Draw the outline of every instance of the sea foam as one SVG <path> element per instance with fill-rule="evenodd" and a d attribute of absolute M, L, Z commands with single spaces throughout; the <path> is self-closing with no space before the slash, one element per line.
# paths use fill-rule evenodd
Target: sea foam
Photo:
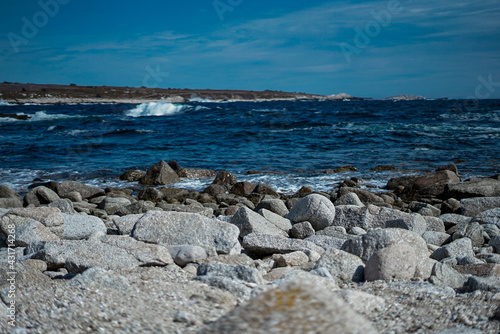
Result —
<path fill-rule="evenodd" d="M 178 113 L 184 111 L 189 108 L 189 106 L 169 103 L 163 102 L 152 102 L 148 103 L 143 103 L 132 109 L 125 112 L 126 116 L 134 117 L 157 116 L 166 116 Z"/>

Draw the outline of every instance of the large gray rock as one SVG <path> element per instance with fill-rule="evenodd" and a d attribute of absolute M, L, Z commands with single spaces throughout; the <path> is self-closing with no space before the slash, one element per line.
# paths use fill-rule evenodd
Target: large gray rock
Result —
<path fill-rule="evenodd" d="M 99 188 L 86 185 L 77 182 L 71 181 L 64 181 L 58 185 L 56 190 L 58 194 L 61 198 L 71 198 L 75 195 L 71 193 L 77 191 L 81 195 L 82 199 L 88 199 L 94 197 L 100 196 L 105 194 L 104 190 Z"/>
<path fill-rule="evenodd" d="M 281 216 L 277 214 L 266 209 L 261 209 L 257 211 L 259 212 L 258 213 L 274 225 L 284 231 L 288 232 L 292 227 L 292 225 L 289 219 L 284 218 Z"/>
<path fill-rule="evenodd" d="M 285 204 L 282 200 L 278 199 L 267 199 L 269 200 L 264 200 L 259 203 L 254 210 L 258 211 L 261 209 L 266 209 L 270 211 L 283 217 L 284 216 L 289 213 L 289 211 Z"/>
<path fill-rule="evenodd" d="M 324 249 L 314 244 L 314 243 L 299 239 L 292 239 L 274 235 L 259 234 L 253 233 L 243 237 L 242 245 L 244 249 L 258 255 L 270 255 L 278 253 L 288 253 L 296 251 L 302 251 L 307 254 L 310 251 L 314 251 L 320 254 L 324 253 Z"/>
<path fill-rule="evenodd" d="M 467 292 L 472 292 L 478 290 L 486 291 L 490 291 L 494 293 L 500 293 L 500 277 L 492 276 L 486 276 L 482 277 L 476 276 L 470 276 L 467 281 L 464 285 L 464 290 Z"/>
<path fill-rule="evenodd" d="M 427 231 L 422 236 L 428 245 L 429 244 L 437 246 L 441 246 L 446 243 L 446 242 L 451 241 L 451 236 L 445 232 Z"/>
<path fill-rule="evenodd" d="M 427 223 L 425 219 L 419 214 L 414 214 L 401 218 L 393 220 L 386 221 L 385 228 L 399 228 L 408 230 L 416 233 L 421 236 L 427 229 Z"/>
<path fill-rule="evenodd" d="M 494 208 L 496 209 L 492 209 L 481 212 L 477 217 L 482 223 L 487 224 L 493 224 L 499 227 L 500 227 L 500 208 Z"/>
<path fill-rule="evenodd" d="M 70 240 L 52 241 L 42 244 L 32 258 L 42 260 L 46 262 L 49 269 L 65 267 L 69 272 L 76 273 L 80 273 L 91 267 L 101 267 L 107 270 L 113 270 L 131 268 L 139 266 L 164 266 L 173 263 L 172 258 L 165 247 L 143 243 L 127 236 L 108 236 L 104 235 L 100 237 L 97 236 L 87 241 L 79 240 Z"/>
<path fill-rule="evenodd" d="M 130 214 L 128 215 L 116 218 L 113 219 L 113 223 L 114 223 L 120 235 L 130 235 L 135 225 L 144 215 L 145 214 Z"/>
<path fill-rule="evenodd" d="M 63 214 L 65 224 L 64 239 L 71 240 L 82 240 L 87 239 L 93 234 L 97 232 L 102 232 L 106 235 L 107 229 L 104 223 L 101 219 L 94 216 L 84 215 L 75 215 Z"/>
<path fill-rule="evenodd" d="M 24 198 L 24 202 L 26 206 L 31 204 L 35 206 L 39 206 L 43 204 L 48 204 L 55 201 L 61 198 L 51 189 L 44 186 L 38 186 L 26 194 Z"/>
<path fill-rule="evenodd" d="M 71 214 L 75 214 L 76 212 L 74 209 L 73 203 L 68 199 L 59 199 L 48 204 L 48 207 L 58 208 L 62 213 Z"/>
<path fill-rule="evenodd" d="M 431 277 L 429 279 L 430 282 L 437 286 L 442 287 L 450 287 L 454 289 L 461 289 L 464 285 L 467 280 L 464 276 L 448 264 L 437 262 L 433 268 Z"/>
<path fill-rule="evenodd" d="M 457 214 L 444 214 L 439 217 L 444 223 L 446 225 L 457 225 L 463 223 L 469 223 L 472 219 L 472 218 Z"/>
<path fill-rule="evenodd" d="M 484 243 L 483 231 L 483 227 L 479 223 L 475 222 L 471 222 L 467 224 L 459 224 L 456 230 L 454 234 L 453 232 L 452 239 L 455 240 L 460 239 L 466 237 L 470 239 L 473 247 L 481 247 Z"/>
<path fill-rule="evenodd" d="M 335 206 L 346 205 L 350 205 L 359 206 L 361 207 L 365 206 L 356 193 L 352 192 L 350 192 L 346 194 L 339 197 L 335 202 Z"/>
<path fill-rule="evenodd" d="M 15 245 L 18 247 L 26 247 L 45 241 L 52 241 L 59 240 L 59 237 L 52 233 L 49 229 L 39 222 L 33 220 L 27 223 L 16 227 L 15 232 Z"/>
<path fill-rule="evenodd" d="M 15 208 L 19 208 L 23 207 L 23 203 L 22 199 L 14 198 L 0 198 L 0 208 L 7 209 Z"/>
<path fill-rule="evenodd" d="M 330 248 L 334 248 L 339 250 L 342 249 L 343 244 L 349 239 L 344 238 L 332 237 L 325 235 L 314 235 L 303 239 L 306 241 L 311 242 L 326 250 Z"/>
<path fill-rule="evenodd" d="M 324 252 L 319 260 L 315 264 L 314 269 L 321 268 L 326 268 L 335 280 L 337 284 L 346 284 L 352 282 L 362 282 L 364 279 L 364 263 L 358 256 L 333 248 L 329 248 Z"/>
<path fill-rule="evenodd" d="M 208 255 L 204 248 L 199 246 L 183 245 L 177 245 L 173 246 L 168 246 L 167 248 L 175 263 L 184 268 L 187 264 L 206 259 Z"/>
<path fill-rule="evenodd" d="M 332 225 L 335 215 L 335 207 L 329 199 L 319 194 L 311 194 L 301 199 L 297 204 L 295 204 L 286 217 L 292 221 L 292 223 L 298 223 L 306 221 L 309 221 L 315 230 L 318 231 Z"/>
<path fill-rule="evenodd" d="M 500 254 L 500 236 L 496 236 L 492 238 L 491 238 L 488 244 L 491 247 L 493 247 L 494 251 L 499 254 Z"/>
<path fill-rule="evenodd" d="M 145 185 L 149 185 L 153 186 L 158 185 L 168 185 L 177 183 L 181 181 L 178 175 L 166 162 L 162 160 L 148 169 L 145 176 L 139 181 Z"/>
<path fill-rule="evenodd" d="M 152 211 L 147 213 L 136 223 L 132 236 L 138 240 L 167 246 L 176 245 L 189 245 L 200 246 L 204 248 L 210 256 L 218 254 L 236 254 L 241 251 L 241 247 L 238 241 L 238 237 L 240 232 L 236 226 L 215 220 L 196 214 L 173 212 Z"/>
<path fill-rule="evenodd" d="M 116 213 L 118 210 L 131 204 L 132 204 L 130 200 L 126 198 L 120 197 L 106 197 L 98 206 L 99 209 L 105 210 L 108 215 L 112 215 Z"/>
<path fill-rule="evenodd" d="M 426 222 L 427 227 L 426 231 L 428 231 L 445 232 L 446 230 L 443 220 L 439 218 L 431 216 L 422 216 Z"/>
<path fill-rule="evenodd" d="M 382 280 L 386 281 L 401 280 L 408 280 L 413 279 L 416 271 L 417 261 L 414 249 L 408 243 L 399 243 L 376 251 L 369 259 L 366 264 L 365 271 L 365 277 L 367 281 Z"/>
<path fill-rule="evenodd" d="M 459 257 L 474 256 L 474 252 L 472 246 L 472 241 L 468 238 L 461 238 L 443 246 L 437 249 L 431 254 L 431 258 L 440 261 L 446 258 L 454 258 Z"/>
<path fill-rule="evenodd" d="M 12 224 L 16 226 L 22 225 L 32 220 L 38 221 L 61 239 L 64 235 L 64 228 L 65 230 L 64 219 L 60 210 L 56 208 L 40 207 L 36 208 L 16 208 L 9 211 L 0 218 L 0 226 L 2 233 L 7 234 L 7 226 Z"/>
<path fill-rule="evenodd" d="M 365 207 L 353 206 L 347 205 L 349 206 L 340 206 L 336 207 L 336 215 L 332 225 L 337 226 L 341 226 L 348 230 L 349 230 L 353 227 L 359 227 L 366 230 L 380 227 L 384 227 L 387 221 L 411 217 L 410 214 L 398 210 L 375 206 L 376 205 L 369 205 Z"/>
<path fill-rule="evenodd" d="M 256 233 L 274 235 L 288 237 L 288 233 L 282 229 L 276 226 L 266 219 L 257 213 L 250 209 L 246 207 L 241 207 L 234 215 L 231 220 L 231 224 L 233 224 L 239 228 L 240 232 L 240 236 L 243 237 L 251 233 Z"/>
<path fill-rule="evenodd" d="M 23 207 L 23 198 L 11 188 L 5 185 L 0 185 L 0 209 L 2 208 L 7 209 Z"/>
<path fill-rule="evenodd" d="M 365 262 L 378 250 L 400 243 L 408 244 L 414 250 L 417 263 L 414 276 L 416 278 L 427 279 L 430 275 L 434 261 L 430 260 L 426 242 L 421 236 L 413 232 L 406 230 L 394 228 L 388 229 L 378 229 L 369 231 L 368 233 L 358 238 L 347 240 L 342 247 L 343 250 L 358 256 Z"/>
<path fill-rule="evenodd" d="M 289 283 L 284 286 L 264 292 L 251 300 L 246 304 L 238 307 L 216 321 L 202 329 L 199 334 L 223 333 L 270 334 L 279 334 L 306 333 L 314 334 L 333 333 L 362 333 L 366 334 L 377 333 L 368 320 L 358 314 L 340 298 L 336 297 L 328 290 L 321 286 L 303 281 Z"/>
<path fill-rule="evenodd" d="M 491 209 L 500 208 L 500 197 L 478 197 L 474 198 L 461 199 L 461 211 L 462 215 L 466 216 L 471 217 L 477 216 L 483 212 Z M 497 182 L 500 184 L 500 182 L 498 180 Z"/>
<path fill-rule="evenodd" d="M 299 239 L 304 239 L 311 236 L 315 235 L 315 231 L 311 224 L 308 221 L 294 224 L 290 230 L 290 233 L 291 237 Z"/>
<path fill-rule="evenodd" d="M 341 187 L 338 192 L 339 199 L 349 194 L 355 194 L 362 203 L 367 204 L 380 204 L 384 203 L 384 199 L 379 196 L 372 193 L 367 190 L 362 189 L 358 188 L 345 187 Z M 351 204 L 354 205 L 358 205 L 358 203 L 354 203 L 356 204 Z M 336 205 L 342 205 L 337 203 L 336 203 Z"/>
<path fill-rule="evenodd" d="M 416 194 L 420 196 L 439 196 L 443 194 L 447 185 L 455 183 L 460 182 L 459 178 L 454 172 L 447 170 L 443 170 L 424 175 L 415 179 L 409 187 L 411 193 Z"/>
<path fill-rule="evenodd" d="M 500 196 L 500 181 L 495 179 L 487 178 L 483 178 L 479 179 L 473 179 L 467 182 L 448 184 L 446 191 L 446 196 L 449 198 L 461 199 L 475 197 L 493 197 Z"/>
<path fill-rule="evenodd" d="M 217 262 L 212 262 L 208 263 L 203 263 L 199 265 L 197 272 L 197 276 L 220 276 L 236 280 L 244 281 L 250 283 L 260 284 L 264 284 L 264 281 L 260 272 L 256 269 L 248 266 L 242 265 L 233 265 Z"/>

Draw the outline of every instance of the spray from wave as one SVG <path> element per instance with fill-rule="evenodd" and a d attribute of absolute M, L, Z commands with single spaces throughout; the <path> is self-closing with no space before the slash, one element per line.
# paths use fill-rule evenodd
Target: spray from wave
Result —
<path fill-rule="evenodd" d="M 186 110 L 191 107 L 185 105 L 181 105 L 163 102 L 152 102 L 148 103 L 143 103 L 132 109 L 125 112 L 125 115 L 131 117 L 159 116 L 166 116 L 175 114 Z"/>
<path fill-rule="evenodd" d="M 4 100 L 1 98 L 0 99 L 0 106 L 14 106 L 14 104 L 9 103 Z"/>

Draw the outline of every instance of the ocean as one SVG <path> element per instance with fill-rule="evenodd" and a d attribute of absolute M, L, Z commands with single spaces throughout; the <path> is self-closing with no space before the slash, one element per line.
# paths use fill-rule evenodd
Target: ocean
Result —
<path fill-rule="evenodd" d="M 366 187 L 383 188 L 390 177 L 417 173 L 455 162 L 463 177 L 488 176 L 500 173 L 500 100 L 466 101 L 462 100 L 388 101 L 373 100 L 365 101 L 226 102 L 222 103 L 210 102 L 126 104 L 18 105 L 0 104 L 0 114 L 27 115 L 28 120 L 0 117 L 0 184 L 5 184 L 23 193 L 34 180 L 73 180 L 101 187 L 120 186 L 132 186 L 117 179 L 127 169 L 144 169 L 161 160 L 176 160 L 185 168 L 202 168 L 231 171 L 240 180 L 265 183 L 284 193 L 292 193 L 304 186 L 326 191 L 331 190 L 341 180 L 355 177 L 363 179 Z M 173 186 L 201 190 L 213 180 L 185 180 Z M 355 166 L 358 170 L 331 174 L 321 173 L 327 169 L 335 169 L 345 165 Z M 378 165 L 395 166 L 394 170 L 378 171 L 371 170 Z"/>

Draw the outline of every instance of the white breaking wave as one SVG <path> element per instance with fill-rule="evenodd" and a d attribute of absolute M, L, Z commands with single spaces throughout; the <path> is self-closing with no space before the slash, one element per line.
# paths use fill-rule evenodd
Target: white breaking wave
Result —
<path fill-rule="evenodd" d="M 166 116 L 178 113 L 184 111 L 189 108 L 189 106 L 169 103 L 163 102 L 151 102 L 149 103 L 143 103 L 137 106 L 136 108 L 126 111 L 125 115 L 132 117 L 157 116 Z"/>
<path fill-rule="evenodd" d="M 0 98 L 0 106 L 14 106 L 14 104 L 9 103 L 4 100 Z"/>

